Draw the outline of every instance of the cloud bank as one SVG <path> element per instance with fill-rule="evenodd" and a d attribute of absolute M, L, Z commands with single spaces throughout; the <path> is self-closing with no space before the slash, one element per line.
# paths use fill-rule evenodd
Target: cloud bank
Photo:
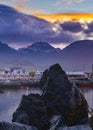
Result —
<path fill-rule="evenodd" d="M 25 47 L 27 43 L 31 43 L 36 41 L 40 41 L 42 40 L 50 42 L 56 44 L 68 44 L 74 41 L 81 39 L 81 35 L 82 33 L 82 38 L 89 37 L 91 36 L 86 35 L 93 32 L 93 22 L 83 24 L 79 22 L 68 21 L 60 23 L 61 22 L 52 23 L 47 21 L 43 19 L 38 18 L 34 16 L 27 15 L 19 12 L 13 8 L 4 5 L 0 5 L 0 40 L 5 42 L 13 46 L 13 43 L 15 43 L 17 47 L 18 46 L 25 45 Z"/>
<path fill-rule="evenodd" d="M 63 29 L 65 31 L 69 31 L 75 33 L 82 31 L 83 29 L 82 25 L 78 22 L 74 22 L 70 21 L 71 22 L 64 22 L 64 23 L 60 25 Z"/>

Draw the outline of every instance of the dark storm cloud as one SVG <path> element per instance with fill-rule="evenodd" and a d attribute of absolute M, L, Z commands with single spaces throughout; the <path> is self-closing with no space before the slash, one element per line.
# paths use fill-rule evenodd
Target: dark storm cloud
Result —
<path fill-rule="evenodd" d="M 91 22 L 87 24 L 87 28 L 88 29 L 84 30 L 84 32 L 87 36 L 91 36 L 91 33 L 93 33 L 93 22 Z"/>
<path fill-rule="evenodd" d="M 93 32 L 93 22 L 92 22 L 88 24 L 88 28 L 90 32 Z"/>
<path fill-rule="evenodd" d="M 33 34 L 37 34 L 46 33 L 48 32 L 50 35 L 51 31 L 50 29 L 51 25 L 49 23 L 44 20 L 40 19 L 37 18 L 33 16 L 29 16 L 18 12 L 17 11 L 13 11 L 13 9 L 9 7 L 5 6 L 1 7 L 3 6 L 0 6 L 0 34 L 3 36 L 9 37 L 10 36 L 14 36 L 12 37 L 11 37 L 12 39 L 15 35 L 16 37 L 17 35 L 19 40 L 23 35 L 24 36 L 28 38 L 28 36 L 33 36 Z M 23 38 L 24 41 L 24 37 Z"/>
<path fill-rule="evenodd" d="M 83 30 L 82 26 L 79 22 L 75 22 L 67 21 L 69 22 L 65 22 L 60 25 L 63 29 L 65 31 L 69 31 L 75 33 L 77 33 Z"/>
<path fill-rule="evenodd" d="M 62 28 L 59 30 L 53 30 L 53 28 L 54 24 L 51 23 L 39 18 L 21 13 L 10 7 L 4 5 L 0 5 L 0 40 L 5 42 L 7 43 L 11 42 L 15 42 L 19 44 L 27 42 L 32 42 L 40 40 L 45 40 L 54 43 L 64 43 L 72 41 L 75 39 L 75 35 L 73 38 L 73 35 L 67 32 L 64 32 L 62 29 Z"/>

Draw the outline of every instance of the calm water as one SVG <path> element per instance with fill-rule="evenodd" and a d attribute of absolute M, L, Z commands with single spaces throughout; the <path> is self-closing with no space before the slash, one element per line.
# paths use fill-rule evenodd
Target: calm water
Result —
<path fill-rule="evenodd" d="M 0 121 L 7 121 L 11 122 L 13 112 L 15 111 L 19 104 L 22 96 L 24 94 L 26 95 L 30 93 L 40 93 L 41 95 L 41 91 L 38 89 L 39 90 L 35 89 L 25 90 L 20 89 L 18 90 L 5 90 L 4 93 L 0 93 Z M 87 100 L 90 107 L 93 108 L 93 89 L 91 88 L 86 88 L 82 89 L 83 94 L 84 92 L 85 97 Z"/>
<path fill-rule="evenodd" d="M 4 93 L 0 93 L 0 121 L 9 121 L 10 122 L 11 121 L 13 112 L 15 111 L 19 104 L 21 100 L 22 95 L 25 95 L 23 94 L 27 95 L 31 93 L 37 93 L 41 94 L 42 92 L 38 89 L 33 89 L 33 88 L 29 90 L 24 89 L 14 90 L 5 90 Z"/>

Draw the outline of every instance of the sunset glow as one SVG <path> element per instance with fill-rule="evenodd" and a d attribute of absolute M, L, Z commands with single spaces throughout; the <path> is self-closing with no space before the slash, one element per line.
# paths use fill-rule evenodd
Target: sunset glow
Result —
<path fill-rule="evenodd" d="M 34 14 L 34 16 L 36 16 L 40 18 L 42 18 L 48 21 L 54 22 L 59 21 L 71 21 L 69 20 L 76 21 L 80 21 L 82 23 L 86 21 L 87 22 L 93 21 L 93 14 L 87 14 L 83 13 L 85 14 L 81 13 L 83 14 L 75 13 L 66 13 L 62 14 Z"/>
<path fill-rule="evenodd" d="M 93 41 L 93 9 L 92 4 L 93 6 L 93 0 L 88 0 L 90 1 L 84 0 L 52 0 L 54 1 L 46 0 L 48 1 L 40 0 L 41 1 L 35 0 L 8 0 L 0 1 L 0 22 L 1 20 L 0 27 L 0 32 L 1 36 L 0 40 L 17 49 L 24 46 L 24 47 L 33 43 L 37 41 L 46 41 L 53 45 L 55 47 L 63 48 L 75 41 L 88 39 L 92 39 Z M 6 31 L 10 33 L 7 33 L 6 35 Z"/>
<path fill-rule="evenodd" d="M 68 45 L 65 44 L 58 44 L 60 45 L 55 44 L 51 44 L 54 48 L 58 48 L 63 49 Z"/>
<path fill-rule="evenodd" d="M 28 8 L 27 7 L 23 5 L 19 5 L 15 7 L 15 9 L 24 13 L 29 14 L 31 11 L 32 14 L 36 13 L 40 13 L 44 10 L 40 9 L 36 9 Z"/>

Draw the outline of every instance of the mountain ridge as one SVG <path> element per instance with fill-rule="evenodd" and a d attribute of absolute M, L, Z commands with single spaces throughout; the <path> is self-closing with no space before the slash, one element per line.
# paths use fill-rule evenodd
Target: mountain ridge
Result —
<path fill-rule="evenodd" d="M 62 50 L 60 49 L 57 48 L 57 49 L 52 46 L 47 42 L 43 41 L 38 41 L 40 42 L 36 42 L 29 46 L 22 48 L 17 51 L 22 52 L 33 52 L 37 53 L 35 52 L 39 53 L 37 52 L 44 53 L 50 53 L 55 51 L 55 52 L 59 50 L 60 51 Z"/>
<path fill-rule="evenodd" d="M 21 61 L 18 63 L 29 65 L 33 63 L 34 64 L 39 66 L 46 67 L 53 64 L 58 62 L 59 63 L 65 68 L 71 70 L 71 68 L 74 69 L 75 67 L 80 69 L 85 63 L 90 69 L 90 67 L 93 63 L 92 61 L 93 51 L 93 40 L 83 40 L 79 41 L 76 41 L 71 44 L 62 50 L 58 51 L 57 50 L 56 48 L 52 47 L 49 43 L 45 42 L 41 42 L 41 45 L 39 40 L 39 42 L 36 42 L 26 48 L 22 48 L 18 50 L 13 49 L 6 44 L 3 44 L 1 41 L 0 43 L 0 58 L 2 59 L 2 63 L 4 61 L 12 62 L 16 62 L 15 59 Z M 1 45 L 9 49 L 8 51 L 2 49 Z M 8 54 L 9 50 L 11 53 Z M 1 50 L 3 50 L 3 53 L 1 53 L 2 52 Z M 7 58 L 8 55 L 8 60 Z M 27 54 L 26 52 L 27 50 Z"/>

